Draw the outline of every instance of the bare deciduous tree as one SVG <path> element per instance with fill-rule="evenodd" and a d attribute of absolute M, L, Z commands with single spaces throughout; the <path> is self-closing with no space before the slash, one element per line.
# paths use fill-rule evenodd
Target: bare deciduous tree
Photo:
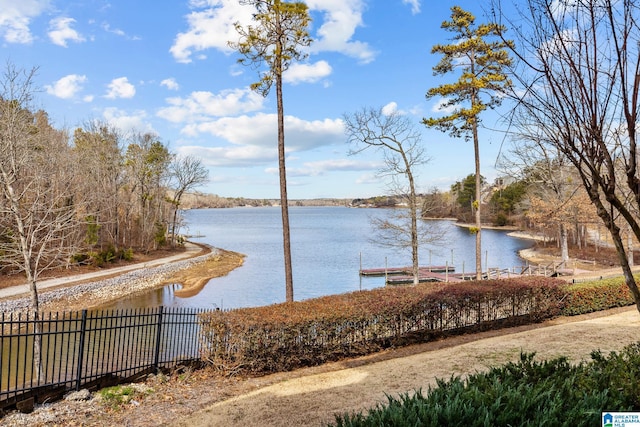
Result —
<path fill-rule="evenodd" d="M 81 211 L 83 202 L 73 191 L 74 185 L 77 178 L 75 166 L 77 162 L 73 159 L 66 132 L 56 130 L 50 125 L 46 113 L 40 111 L 34 112 L 31 105 L 33 92 L 32 82 L 35 71 L 25 72 L 8 64 L 0 83 L 0 249 L 3 263 L 25 274 L 31 297 L 31 306 L 36 322 L 39 317 L 38 279 L 43 271 L 64 265 L 79 246 L 77 210 Z M 35 322 L 34 357 L 34 371 L 40 379 L 41 332 L 39 323 Z"/>
<path fill-rule="evenodd" d="M 30 73 L 18 70 L 13 65 L 8 65 L 1 82 L 0 107 L 0 210 L 0 250 L 3 254 L 3 260 L 24 273 L 31 292 L 31 305 L 34 312 L 39 310 L 37 282 L 42 271 L 64 265 L 78 247 L 78 225 L 76 210 L 81 208 L 83 202 L 72 190 L 77 177 L 73 155 L 68 145 L 66 132 L 52 129 L 44 112 L 34 112 L 31 108 L 33 69 Z"/>
<path fill-rule="evenodd" d="M 131 142 L 126 149 L 125 162 L 131 192 L 138 201 L 138 209 L 136 217 L 136 221 L 140 226 L 139 246 L 146 250 L 155 249 L 159 243 L 158 239 L 161 234 L 163 239 L 166 226 L 163 222 L 167 216 L 163 213 L 165 199 L 166 183 L 169 176 L 169 167 L 172 159 L 172 155 L 155 134 L 147 133 L 134 133 L 131 138 Z"/>
<path fill-rule="evenodd" d="M 421 136 L 410 119 L 395 111 L 387 112 L 382 109 L 366 108 L 352 114 L 344 114 L 345 130 L 348 142 L 352 145 L 351 154 L 356 154 L 368 149 L 378 149 L 384 157 L 384 167 L 380 173 L 389 179 L 392 194 L 404 198 L 408 207 L 408 216 L 402 209 L 388 219 L 374 219 L 374 225 L 381 233 L 376 243 L 392 247 L 403 248 L 411 248 L 414 283 L 417 284 L 419 280 L 419 243 L 436 242 L 436 234 L 433 229 L 418 226 L 419 216 L 419 203 L 415 180 L 415 168 L 429 162 L 421 143 Z"/>
<path fill-rule="evenodd" d="M 517 47 L 514 51 L 520 66 L 514 74 L 520 90 L 516 94 L 518 114 L 528 119 L 519 123 L 516 131 L 526 135 L 533 133 L 544 136 L 545 143 L 556 147 L 575 167 L 595 209 L 612 237 L 627 284 L 640 312 L 640 292 L 632 274 L 618 218 L 622 217 L 635 236 L 640 239 L 640 221 L 637 215 L 640 204 L 640 176 L 637 138 L 640 101 L 640 6 L 633 0 L 585 0 L 577 2 L 542 0 L 526 0 L 517 13 L 501 14 L 500 1 L 494 3 L 495 19 L 510 22 L 517 35 Z"/>
<path fill-rule="evenodd" d="M 86 242 L 92 246 L 114 245 L 116 249 L 126 245 L 125 227 L 120 216 L 125 209 L 123 197 L 125 182 L 123 151 L 123 137 L 121 132 L 111 124 L 97 120 L 86 121 L 82 127 L 75 129 L 73 139 L 75 152 L 78 159 L 78 166 L 83 179 L 77 191 L 84 193 L 89 197 L 90 211 L 85 214 L 88 229 L 93 227 L 93 231 L 87 230 Z"/>
<path fill-rule="evenodd" d="M 177 225 L 178 219 L 177 215 L 181 200 L 184 193 L 208 181 L 208 172 L 202 164 L 201 160 L 193 156 L 189 155 L 182 157 L 176 157 L 171 165 L 171 177 L 174 185 L 173 194 L 171 198 L 171 203 L 173 207 L 173 213 L 170 233 L 171 237 L 171 245 L 175 246 L 175 237 L 177 233 Z"/>
<path fill-rule="evenodd" d="M 526 216 L 537 225 L 550 225 L 557 228 L 558 238 L 561 254 L 561 260 L 566 266 L 569 260 L 569 228 L 578 221 L 583 222 L 587 214 L 589 206 L 584 204 L 585 193 L 573 167 L 562 154 L 556 148 L 545 143 L 533 135 L 514 135 L 513 145 L 507 154 L 498 159 L 501 169 L 509 175 L 522 180 L 528 184 L 527 193 L 529 204 Z"/>

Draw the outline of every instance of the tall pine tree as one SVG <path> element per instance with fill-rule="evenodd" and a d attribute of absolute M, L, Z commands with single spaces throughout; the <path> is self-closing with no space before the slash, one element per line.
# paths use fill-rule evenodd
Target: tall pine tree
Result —
<path fill-rule="evenodd" d="M 476 254 L 476 279 L 481 279 L 482 272 L 481 255 L 481 182 L 478 127 L 480 122 L 479 116 L 487 109 L 499 105 L 501 99 L 498 95 L 512 84 L 504 72 L 505 67 L 509 67 L 512 63 L 507 50 L 508 45 L 498 37 L 504 30 L 502 26 L 495 24 L 485 24 L 475 25 L 475 17 L 458 6 L 452 7 L 451 20 L 442 22 L 441 28 L 454 34 L 451 44 L 433 46 L 431 53 L 444 55 L 434 69 L 434 75 L 443 75 L 460 70 L 460 76 L 457 81 L 429 89 L 426 95 L 428 99 L 441 96 L 444 100 L 442 108 L 453 108 L 453 112 L 443 117 L 422 119 L 425 125 L 448 133 L 454 137 L 464 136 L 466 140 L 472 139 L 474 145 L 476 192 L 473 204 L 475 212 Z"/>
<path fill-rule="evenodd" d="M 266 97 L 275 82 L 276 89 L 278 124 L 278 148 L 281 206 L 283 231 L 284 260 L 287 302 L 293 301 L 293 283 L 286 175 L 285 153 L 283 95 L 282 90 L 283 83 L 282 78 L 283 74 L 294 60 L 303 60 L 306 56 L 302 48 L 310 46 L 311 40 L 307 30 L 310 20 L 307 4 L 300 2 L 286 2 L 279 0 L 240 0 L 241 4 L 253 6 L 256 10 L 252 17 L 256 25 L 244 27 L 236 23 L 236 29 L 240 35 L 240 41 L 229 45 L 245 57 L 238 62 L 247 65 L 262 66 L 266 67 L 260 72 L 260 80 L 252 85 L 252 89 Z"/>

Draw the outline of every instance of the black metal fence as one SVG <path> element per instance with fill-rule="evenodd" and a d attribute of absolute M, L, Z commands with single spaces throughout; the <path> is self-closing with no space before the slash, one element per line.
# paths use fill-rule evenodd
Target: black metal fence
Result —
<path fill-rule="evenodd" d="M 39 402 L 57 399 L 69 391 L 84 388 L 99 388 L 132 380 L 160 369 L 170 369 L 182 364 L 199 361 L 200 357 L 200 323 L 197 316 L 205 310 L 156 307 L 144 309 L 70 312 L 56 313 L 13 313 L 0 315 L 0 409 L 8 407 L 29 399 Z"/>

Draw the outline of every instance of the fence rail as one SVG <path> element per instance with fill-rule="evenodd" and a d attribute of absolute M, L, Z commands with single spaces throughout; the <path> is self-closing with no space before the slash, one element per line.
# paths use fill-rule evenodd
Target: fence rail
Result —
<path fill-rule="evenodd" d="M 200 359 L 200 324 L 198 316 L 206 310 L 156 307 L 144 309 L 46 313 L 13 313 L 0 315 L 0 410 L 27 399 L 40 402 L 61 397 L 66 392 L 83 388 L 96 388 L 117 384 L 160 369 L 168 369 Z"/>

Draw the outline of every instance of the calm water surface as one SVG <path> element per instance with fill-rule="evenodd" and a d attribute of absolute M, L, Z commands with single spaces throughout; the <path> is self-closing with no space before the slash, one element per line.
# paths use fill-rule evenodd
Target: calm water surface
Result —
<path fill-rule="evenodd" d="M 191 210 L 183 213 L 188 227 L 187 234 L 198 235 L 192 241 L 206 243 L 212 246 L 246 254 L 245 264 L 224 277 L 211 280 L 200 293 L 189 298 L 180 298 L 172 294 L 177 285 L 154 291 L 141 297 L 121 302 L 108 308 L 148 307 L 160 305 L 182 307 L 215 308 L 231 308 L 257 306 L 283 302 L 285 297 L 281 220 L 279 207 L 267 208 L 244 208 Z M 291 207 L 290 212 L 294 290 L 295 301 L 321 296 L 384 286 L 384 278 L 359 278 L 359 268 L 375 268 L 411 265 L 411 252 L 381 247 L 371 242 L 372 232 L 370 218 L 384 216 L 390 213 L 384 209 L 358 209 L 342 207 Z M 420 265 L 454 265 L 457 272 L 473 270 L 475 265 L 475 237 L 466 230 L 448 221 L 430 221 L 426 224 L 443 227 L 447 237 L 441 246 L 421 246 Z M 504 231 L 483 230 L 483 269 L 490 267 L 510 268 L 525 264 L 517 255 L 518 250 L 531 246 L 529 241 L 508 237 Z"/>

